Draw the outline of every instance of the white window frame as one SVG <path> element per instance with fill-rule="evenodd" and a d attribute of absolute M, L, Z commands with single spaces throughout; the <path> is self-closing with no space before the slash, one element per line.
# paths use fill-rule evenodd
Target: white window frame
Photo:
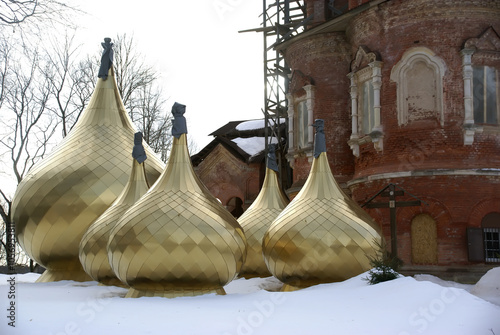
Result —
<path fill-rule="evenodd" d="M 313 113 L 314 109 L 315 91 L 315 86 L 310 84 L 303 87 L 306 94 L 295 98 L 293 94 L 287 94 L 288 106 L 287 115 L 288 113 L 288 151 L 287 158 L 291 166 L 293 167 L 295 158 L 302 155 L 305 155 L 311 159 L 313 155 L 313 144 L 314 136 L 313 125 L 314 117 Z M 305 102 L 306 109 L 308 114 L 307 129 L 308 132 L 307 137 L 307 142 L 305 146 L 299 148 L 298 141 L 299 141 L 298 116 L 298 111 L 296 107 L 298 104 Z"/>
<path fill-rule="evenodd" d="M 376 151 L 382 151 L 384 134 L 380 116 L 381 110 L 380 100 L 381 78 L 381 70 L 384 62 L 378 61 L 375 53 L 371 52 L 364 46 L 360 46 L 351 65 L 352 72 L 347 75 L 350 80 L 351 111 L 352 123 L 351 135 L 348 143 L 355 156 L 359 157 L 360 153 L 359 146 L 366 143 L 372 142 Z M 373 88 L 373 126 L 366 135 L 363 130 L 363 119 L 364 111 L 362 110 L 363 98 L 362 94 L 363 86 L 369 80 Z M 368 62 L 365 66 L 361 66 Z"/>
<path fill-rule="evenodd" d="M 471 38 L 465 41 L 464 46 L 460 53 L 462 57 L 462 69 L 464 84 L 464 121 L 463 125 L 464 145 L 472 145 L 474 141 L 474 135 L 479 133 L 487 132 L 496 134 L 500 133 L 500 125 L 476 124 L 474 120 L 473 93 L 473 58 L 479 57 L 480 58 L 484 57 L 487 59 L 500 59 L 500 38 L 493 28 L 491 26 L 477 38 Z M 482 66 L 488 64 L 476 64 Z"/>

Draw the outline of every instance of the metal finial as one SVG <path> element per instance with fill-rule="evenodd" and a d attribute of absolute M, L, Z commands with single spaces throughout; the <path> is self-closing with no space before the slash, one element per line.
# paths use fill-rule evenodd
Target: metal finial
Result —
<path fill-rule="evenodd" d="M 179 138 L 182 134 L 187 134 L 187 129 L 186 120 L 184 116 L 183 115 L 185 112 L 186 106 L 175 102 L 173 106 L 172 107 L 172 113 L 174 117 L 173 123 L 172 126 L 172 134 L 175 138 Z"/>
<path fill-rule="evenodd" d="M 279 171 L 278 168 L 276 160 L 276 153 L 275 155 L 276 148 L 276 144 L 269 144 L 268 149 L 266 167 L 277 172 Z"/>
<path fill-rule="evenodd" d="M 104 49 L 101 57 L 101 61 L 100 68 L 98 74 L 98 78 L 103 78 L 103 80 L 106 80 L 108 76 L 108 72 L 112 65 L 113 61 L 114 54 L 113 49 L 113 43 L 111 43 L 111 38 L 104 38 L 104 42 L 102 43 L 101 44 L 103 48 Z"/>
<path fill-rule="evenodd" d="M 326 143 L 324 131 L 324 120 L 322 119 L 316 119 L 313 125 L 316 129 L 315 139 L 314 146 L 314 157 L 317 159 L 322 152 L 326 152 Z"/>
<path fill-rule="evenodd" d="M 142 144 L 142 140 L 143 136 L 141 132 L 138 132 L 134 134 L 134 145 L 132 153 L 132 157 L 138 161 L 138 163 L 143 163 L 147 158 L 144 148 Z"/>

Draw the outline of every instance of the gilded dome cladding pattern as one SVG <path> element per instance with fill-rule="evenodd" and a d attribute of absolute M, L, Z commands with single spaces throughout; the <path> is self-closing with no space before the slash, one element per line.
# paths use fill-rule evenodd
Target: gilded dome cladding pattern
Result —
<path fill-rule="evenodd" d="M 152 296 L 170 297 L 201 294 L 211 292 L 223 293 L 223 286 L 232 280 L 238 274 L 244 261 L 246 252 L 246 244 L 243 232 L 236 220 L 208 191 L 195 175 L 190 160 L 187 148 L 186 134 L 182 134 L 179 138 L 174 138 L 172 151 L 166 168 L 155 185 L 133 206 L 124 215 L 112 231 L 107 249 L 111 266 L 118 278 L 131 287 L 127 297 Z"/>
<path fill-rule="evenodd" d="M 141 197 L 146 193 L 149 188 L 145 175 L 145 163 L 140 163 L 131 157 L 132 166 L 129 180 L 123 191 L 113 204 L 90 226 L 84 235 L 80 243 L 80 251 L 79 255 L 80 261 L 86 273 L 95 280 L 108 285 L 114 285 L 123 286 L 112 270 L 108 260 L 107 246 L 111 231 L 125 212 Z"/>
<path fill-rule="evenodd" d="M 346 195 L 342 191 L 336 182 L 329 167 L 326 152 L 322 152 L 319 157 L 314 159 L 308 179 L 299 193 L 274 221 L 264 236 L 263 245 L 263 253 L 267 267 L 272 274 L 286 284 L 285 289 L 299 288 L 324 283 L 341 281 L 360 274 L 371 268 L 368 256 L 376 256 L 378 252 L 377 243 L 381 242 L 380 230 L 364 210 Z"/>
<path fill-rule="evenodd" d="M 113 70 L 109 69 L 109 76 L 106 81 L 99 79 L 89 104 L 72 130 L 53 152 L 37 164 L 20 183 L 13 200 L 12 218 L 16 225 L 16 231 L 19 242 L 25 251 L 36 261 L 48 269 L 38 281 L 52 281 L 68 279 L 80 281 L 90 280 L 81 267 L 78 257 L 79 243 L 85 231 L 113 202 L 122 191 L 129 178 L 130 168 L 130 153 L 132 149 L 132 139 L 135 131 L 122 103 L 116 85 Z M 146 147 L 149 158 L 147 177 L 153 181 L 158 177 L 164 164 L 156 157 L 150 148 Z"/>
<path fill-rule="evenodd" d="M 238 220 L 245 233 L 247 241 L 247 257 L 242 269 L 240 275 L 250 277 L 255 276 L 266 277 L 271 275 L 264 261 L 262 253 L 262 241 L 265 233 L 273 222 L 289 202 L 282 190 L 278 182 L 278 177 L 276 172 L 269 168 L 266 168 L 266 175 L 260 193 L 252 204 L 242 215 Z"/>

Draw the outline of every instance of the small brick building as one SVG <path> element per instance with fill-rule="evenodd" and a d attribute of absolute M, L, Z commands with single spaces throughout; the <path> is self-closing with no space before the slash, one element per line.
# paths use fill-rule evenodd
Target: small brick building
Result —
<path fill-rule="evenodd" d="M 332 12 L 327 0 L 305 0 L 306 17 L 312 17 L 305 31 L 278 45 L 292 71 L 290 78 L 288 111 L 289 145 L 287 158 L 293 169 L 293 184 L 288 193 L 293 196 L 307 178 L 312 161 L 313 137 L 312 121 L 317 118 L 324 118 L 328 157 L 334 176 L 359 204 L 363 204 L 390 183 L 405 191 L 395 202 L 421 199 L 421 206 L 396 207 L 397 229 L 397 252 L 408 270 L 418 271 L 431 269 L 480 272 L 491 266 L 498 266 L 500 261 L 500 39 L 500 0 L 457 1 L 443 0 L 344 0 L 347 10 L 342 14 Z M 389 208 L 375 208 L 366 210 L 382 227 L 389 245 L 391 238 Z M 388 201 L 388 197 L 378 197 L 373 201 Z"/>
<path fill-rule="evenodd" d="M 192 162 L 196 173 L 209 190 L 235 217 L 239 217 L 252 203 L 256 199 L 265 176 L 265 137 L 264 120 L 251 120 L 247 121 L 232 121 L 210 134 L 215 138 L 200 151 L 191 157 Z M 284 132 L 283 128 L 280 133 Z"/>

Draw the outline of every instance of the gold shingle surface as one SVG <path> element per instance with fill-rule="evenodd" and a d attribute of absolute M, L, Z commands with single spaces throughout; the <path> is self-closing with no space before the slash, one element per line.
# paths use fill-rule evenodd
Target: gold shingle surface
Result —
<path fill-rule="evenodd" d="M 223 292 L 223 286 L 233 279 L 239 272 L 244 261 L 246 246 L 244 234 L 236 219 L 224 208 L 217 201 L 197 178 L 192 167 L 187 149 L 186 134 L 182 134 L 179 139 L 175 138 L 167 166 L 154 186 L 125 213 L 111 232 L 107 248 L 110 265 L 118 278 L 132 288 L 127 297 L 152 296 L 160 296 L 171 297 L 183 295 L 195 295 L 210 292 Z"/>
<path fill-rule="evenodd" d="M 18 241 L 29 256 L 48 269 L 37 281 L 75 280 L 79 281 L 90 280 L 79 262 L 78 251 L 81 238 L 87 229 L 113 202 L 122 191 L 129 178 L 131 153 L 133 145 L 131 141 L 135 131 L 122 103 L 117 89 L 113 72 L 111 68 L 107 81 L 99 79 L 89 104 L 72 130 L 52 152 L 32 168 L 19 185 L 13 199 L 12 218 L 16 225 L 16 230 Z M 155 181 L 164 166 L 147 145 L 146 150 L 149 158 L 147 177 Z"/>
<path fill-rule="evenodd" d="M 271 169 L 266 168 L 266 175 L 261 190 L 252 205 L 242 214 L 238 220 L 245 233 L 247 241 L 247 253 L 246 260 L 239 274 L 248 277 L 267 277 L 271 275 L 264 261 L 262 253 L 262 241 L 265 233 L 273 222 L 287 205 L 290 202 L 283 192 L 278 182 L 277 173 Z"/>
<path fill-rule="evenodd" d="M 376 256 L 378 251 L 376 244 L 381 242 L 380 228 L 374 223 L 367 213 L 340 189 L 331 172 L 325 151 L 319 157 L 314 159 L 308 179 L 299 193 L 274 221 L 266 233 L 263 240 L 263 251 L 265 262 L 270 272 L 280 280 L 289 286 L 300 288 L 322 283 L 341 281 L 360 274 L 371 268 L 368 256 Z"/>
<path fill-rule="evenodd" d="M 145 165 L 147 161 L 143 163 L 138 163 L 135 159 L 131 158 L 132 166 L 129 180 L 122 192 L 112 205 L 90 226 L 81 239 L 79 250 L 79 258 L 85 272 L 93 279 L 107 285 L 123 286 L 123 284 L 116 276 L 111 268 L 108 260 L 107 247 L 111 230 L 117 223 L 123 214 L 141 197 L 146 193 L 149 188 L 145 175 Z"/>

